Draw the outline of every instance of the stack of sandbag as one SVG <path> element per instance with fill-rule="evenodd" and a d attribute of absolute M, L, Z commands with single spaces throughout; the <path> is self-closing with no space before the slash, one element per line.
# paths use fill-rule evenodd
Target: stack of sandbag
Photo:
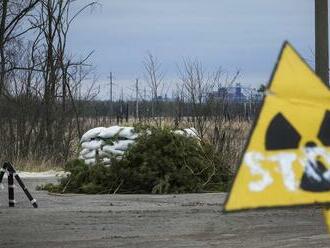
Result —
<path fill-rule="evenodd" d="M 86 164 L 93 165 L 97 163 L 110 164 L 111 158 L 115 157 L 120 159 L 123 154 L 128 148 L 128 146 L 134 143 L 134 141 L 138 136 L 134 131 L 134 127 L 128 127 L 112 126 L 108 128 L 100 127 L 94 128 L 86 132 L 82 137 L 80 141 L 82 149 L 80 153 L 80 159 L 84 160 Z"/>
<path fill-rule="evenodd" d="M 110 165 L 112 158 L 120 159 L 129 146 L 134 144 L 135 140 L 138 136 L 133 127 L 112 126 L 107 128 L 101 127 L 94 128 L 86 132 L 82 137 L 80 142 L 81 144 L 81 150 L 79 158 L 83 160 L 86 164 L 90 165 L 94 165 L 98 163 L 106 165 Z M 188 137 L 197 137 L 197 131 L 193 128 L 185 128 L 187 129 L 178 130 L 174 131 L 174 133 L 187 136 Z"/>

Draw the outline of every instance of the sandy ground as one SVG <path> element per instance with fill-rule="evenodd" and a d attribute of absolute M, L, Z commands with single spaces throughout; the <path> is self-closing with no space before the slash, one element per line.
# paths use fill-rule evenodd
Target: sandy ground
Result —
<path fill-rule="evenodd" d="M 89 247 L 147 247 L 151 248 L 164 247 L 244 247 L 248 248 L 269 247 L 330 247 L 330 237 L 326 232 L 322 217 L 320 208 L 299 208 L 279 210 L 252 211 L 229 214 L 223 214 L 222 210 L 225 194 L 154 195 L 66 195 L 62 196 L 50 195 L 42 191 L 35 191 L 36 185 L 55 180 L 54 178 L 25 178 L 24 180 L 34 197 L 38 199 L 39 209 L 33 209 L 19 188 L 15 190 L 17 203 L 15 208 L 8 209 L 7 189 L 0 190 L 0 247 L 10 248 L 15 247 Z"/>

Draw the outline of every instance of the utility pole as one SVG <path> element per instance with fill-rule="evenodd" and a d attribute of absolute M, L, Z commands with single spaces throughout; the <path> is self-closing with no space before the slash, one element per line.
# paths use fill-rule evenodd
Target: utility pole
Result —
<path fill-rule="evenodd" d="M 124 102 L 124 91 L 122 86 L 121 89 L 121 101 Z"/>
<path fill-rule="evenodd" d="M 316 74 L 325 82 L 323 83 L 329 84 L 329 48 L 328 25 L 328 0 L 315 0 L 315 68 Z"/>
<path fill-rule="evenodd" d="M 139 90 L 138 79 L 136 79 L 136 119 L 140 118 L 139 117 Z"/>
<path fill-rule="evenodd" d="M 123 87 L 121 87 L 120 103 L 120 120 L 121 124 L 123 121 L 124 109 L 124 105 L 123 107 L 124 103 L 124 98 Z"/>
<path fill-rule="evenodd" d="M 113 89 L 113 81 L 112 72 L 110 72 L 110 102 L 114 101 L 113 100 L 112 87 Z"/>
<path fill-rule="evenodd" d="M 112 72 L 110 72 L 110 125 L 111 123 L 112 116 L 113 110 L 113 81 Z"/>
<path fill-rule="evenodd" d="M 123 87 L 121 87 L 121 94 L 120 98 L 121 102 L 121 113 L 123 116 L 124 107 L 123 109 L 124 101 L 124 94 Z"/>

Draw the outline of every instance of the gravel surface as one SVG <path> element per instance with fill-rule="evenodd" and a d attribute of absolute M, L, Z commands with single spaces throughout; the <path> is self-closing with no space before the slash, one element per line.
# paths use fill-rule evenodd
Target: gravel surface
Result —
<path fill-rule="evenodd" d="M 156 195 L 50 195 L 46 192 L 34 190 L 36 186 L 48 182 L 54 182 L 55 178 L 26 178 L 24 181 L 33 195 L 38 200 L 39 208 L 34 210 L 19 187 L 15 188 L 16 208 L 8 209 L 7 189 L 0 190 L 0 247 L 8 248 L 17 247 L 74 247 L 147 247 L 151 248 L 166 247 L 241 247 L 249 248 L 270 247 L 330 247 L 330 237 L 327 233 L 320 208 L 316 207 L 258 211 L 251 211 L 228 214 L 223 214 L 222 211 L 225 194 L 221 193 L 215 194 Z M 4 180 L 5 187 L 8 185 Z"/>

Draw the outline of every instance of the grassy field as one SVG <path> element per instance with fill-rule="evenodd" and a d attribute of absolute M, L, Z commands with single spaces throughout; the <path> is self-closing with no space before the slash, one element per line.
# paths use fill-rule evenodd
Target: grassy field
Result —
<path fill-rule="evenodd" d="M 203 124 L 203 128 L 202 132 L 204 133 L 202 139 L 204 142 L 209 143 L 214 146 L 221 155 L 224 162 L 231 167 L 234 172 L 242 151 L 246 142 L 246 139 L 251 126 L 251 121 L 244 121 L 236 119 L 238 120 L 224 121 L 207 121 Z M 64 167 L 64 163 L 55 162 L 51 159 L 24 158 L 24 159 L 17 157 L 12 161 L 16 168 L 22 171 L 35 171 L 33 172 L 52 170 L 62 170 Z M 191 118 L 185 117 L 177 126 L 173 118 L 150 119 L 146 119 L 139 122 L 133 118 L 118 124 L 122 126 L 145 125 L 154 126 L 161 126 L 175 129 L 186 128 L 195 126 L 198 131 L 200 131 L 197 124 L 191 121 Z M 82 127 L 82 131 L 84 132 L 94 127 L 101 126 L 107 127 L 113 125 L 118 125 L 115 120 L 111 120 L 107 117 L 95 119 L 91 118 L 84 119 Z M 76 159 L 78 156 L 80 149 L 79 143 L 80 139 L 77 135 L 71 142 L 69 160 Z"/>

